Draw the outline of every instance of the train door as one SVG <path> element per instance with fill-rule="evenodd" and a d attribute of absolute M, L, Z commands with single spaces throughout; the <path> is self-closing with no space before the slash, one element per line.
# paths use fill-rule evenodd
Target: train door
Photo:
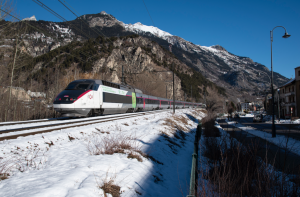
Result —
<path fill-rule="evenodd" d="M 137 107 L 136 97 L 136 93 L 132 92 L 132 105 L 133 111 L 136 111 Z"/>
<path fill-rule="evenodd" d="M 94 84 L 93 91 L 92 90 L 93 94 L 93 98 L 91 100 L 93 103 L 93 108 L 96 109 L 100 109 L 102 104 L 102 92 L 99 84 Z"/>

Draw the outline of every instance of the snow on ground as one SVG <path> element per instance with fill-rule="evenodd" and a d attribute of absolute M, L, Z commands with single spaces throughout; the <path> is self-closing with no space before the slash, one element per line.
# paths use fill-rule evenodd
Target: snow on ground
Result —
<path fill-rule="evenodd" d="M 300 119 L 293 120 L 287 119 L 280 119 L 279 121 L 275 119 L 275 123 L 278 124 L 300 124 Z M 266 115 L 265 117 L 264 115 L 263 121 L 267 123 L 272 123 L 272 115 Z"/>
<path fill-rule="evenodd" d="M 251 127 L 248 127 L 242 124 L 238 123 L 237 123 L 234 121 L 228 121 L 228 119 L 226 119 L 226 122 L 229 124 L 233 125 L 238 128 L 243 130 L 251 134 L 261 138 L 278 146 L 282 148 L 286 148 L 290 151 L 298 155 L 300 155 L 300 141 L 294 139 L 290 137 L 291 138 L 286 137 L 282 135 L 277 135 L 276 138 L 272 138 L 272 134 L 263 131 L 257 130 Z"/>
<path fill-rule="evenodd" d="M 0 181 L 0 196 L 34 196 L 38 197 L 43 196 L 104 196 L 103 190 L 98 188 L 106 182 L 120 186 L 121 196 L 186 196 L 188 192 L 194 139 L 197 122 L 189 114 L 198 119 L 204 118 L 205 114 L 199 111 L 186 109 L 177 111 L 174 117 L 170 111 L 98 124 L 67 129 L 24 137 L 13 140 L 0 141 L 0 173 L 10 173 L 8 179 Z M 121 142 L 132 147 L 113 154 L 100 154 L 113 142 Z M 174 126 L 184 131 L 176 133 Z M 142 157 L 144 152 L 153 159 Z M 91 154 L 93 151 L 96 155 Z"/>

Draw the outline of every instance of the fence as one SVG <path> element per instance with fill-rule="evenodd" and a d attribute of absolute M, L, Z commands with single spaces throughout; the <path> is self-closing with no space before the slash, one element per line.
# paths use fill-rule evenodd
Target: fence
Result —
<path fill-rule="evenodd" d="M 200 121 L 199 121 L 196 132 L 195 136 L 194 147 L 194 151 L 192 155 L 192 166 L 191 171 L 190 184 L 189 195 L 186 196 L 188 197 L 195 197 L 197 193 L 197 186 L 196 181 L 198 177 L 198 153 L 199 141 L 201 137 L 202 131 L 202 125 Z"/>

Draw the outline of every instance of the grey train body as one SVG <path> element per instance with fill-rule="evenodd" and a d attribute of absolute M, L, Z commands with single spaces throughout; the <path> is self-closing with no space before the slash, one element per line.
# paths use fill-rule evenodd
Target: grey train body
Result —
<path fill-rule="evenodd" d="M 148 111 L 162 109 L 173 109 L 173 100 L 147 95 L 140 90 L 127 85 L 123 85 L 101 80 L 81 79 L 80 80 L 76 80 L 70 83 L 65 90 L 58 94 L 53 103 L 54 110 L 58 112 L 63 116 L 70 117 L 78 117 L 99 115 L 108 114 L 124 113 L 142 111 Z M 202 103 L 195 103 L 179 101 L 175 100 L 175 108 L 185 108 L 202 107 Z"/>

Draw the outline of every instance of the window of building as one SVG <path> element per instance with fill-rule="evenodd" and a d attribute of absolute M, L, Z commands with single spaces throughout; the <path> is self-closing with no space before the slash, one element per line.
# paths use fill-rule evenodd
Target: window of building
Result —
<path fill-rule="evenodd" d="M 285 92 L 283 88 L 283 94 Z"/>
<path fill-rule="evenodd" d="M 300 69 L 298 72 L 298 76 L 300 76 Z"/>

